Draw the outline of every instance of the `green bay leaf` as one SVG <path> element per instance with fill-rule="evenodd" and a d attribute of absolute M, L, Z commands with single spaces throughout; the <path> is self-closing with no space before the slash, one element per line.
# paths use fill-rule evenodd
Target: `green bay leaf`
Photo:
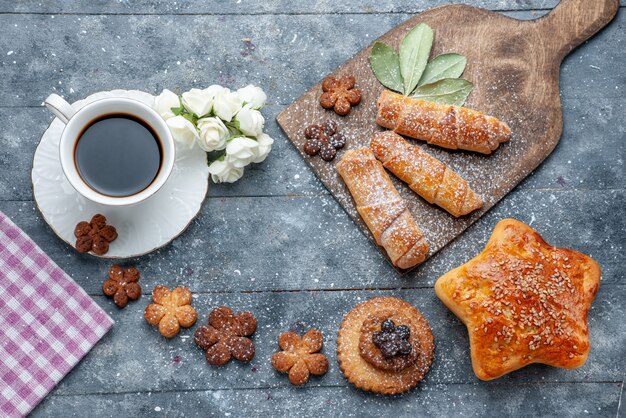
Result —
<path fill-rule="evenodd" d="M 446 78 L 435 82 L 421 86 L 420 85 L 410 97 L 436 103 L 462 106 L 473 88 L 473 84 L 467 80 L 461 79 Z"/>
<path fill-rule="evenodd" d="M 430 27 L 422 23 L 413 28 L 404 38 L 401 43 L 399 56 L 400 70 L 403 80 L 404 91 L 405 95 L 408 95 L 414 90 L 418 83 L 427 64 L 433 41 L 433 32 Z"/>
<path fill-rule="evenodd" d="M 439 55 L 431 60 L 426 66 L 418 85 L 430 84 L 445 78 L 459 78 L 462 74 L 465 68 L 467 61 L 465 57 L 459 54 L 453 53 L 447 53 Z"/>
<path fill-rule="evenodd" d="M 386 44 L 381 42 L 376 42 L 373 46 L 369 59 L 372 70 L 379 81 L 382 85 L 392 90 L 402 93 L 404 93 L 402 77 L 400 71 L 399 56 L 393 49 Z"/>

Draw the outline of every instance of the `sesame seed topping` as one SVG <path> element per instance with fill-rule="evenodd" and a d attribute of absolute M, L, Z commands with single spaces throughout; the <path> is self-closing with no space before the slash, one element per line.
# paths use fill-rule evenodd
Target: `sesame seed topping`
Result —
<path fill-rule="evenodd" d="M 518 253 L 503 247 L 493 252 L 475 270 L 475 281 L 469 293 L 466 287 L 463 301 L 471 308 L 476 322 L 474 332 L 481 331 L 491 342 L 491 349 L 498 352 L 509 347 L 512 353 L 524 347 L 532 352 L 542 347 L 560 346 L 566 341 L 573 341 L 579 331 L 577 324 L 578 319 L 571 311 L 571 307 L 582 299 L 580 289 L 570 275 L 579 274 L 576 269 L 572 272 L 568 257 L 564 257 L 564 252 L 553 247 L 547 247 L 535 242 L 525 244 L 524 251 Z M 536 353 L 525 357 L 529 359 L 541 355 Z M 572 345 L 573 349 L 577 351 L 577 345 Z M 570 358 L 574 357 L 574 353 L 570 353 Z M 507 361 L 505 355 L 501 361 Z M 504 342 L 510 346 L 503 346 Z"/>

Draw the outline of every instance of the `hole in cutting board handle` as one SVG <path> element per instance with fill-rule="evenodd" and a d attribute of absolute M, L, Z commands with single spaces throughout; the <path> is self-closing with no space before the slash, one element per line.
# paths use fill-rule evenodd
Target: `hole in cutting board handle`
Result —
<path fill-rule="evenodd" d="M 588 39 L 611 21 L 615 16 L 619 8 L 619 0 L 562 0 L 550 13 L 534 21 L 545 46 L 561 56 L 561 58 Z"/>

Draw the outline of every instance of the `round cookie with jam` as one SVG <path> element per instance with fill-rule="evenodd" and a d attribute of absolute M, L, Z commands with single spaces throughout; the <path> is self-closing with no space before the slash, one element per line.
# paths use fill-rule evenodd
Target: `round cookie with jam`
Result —
<path fill-rule="evenodd" d="M 434 356 L 434 342 L 431 330 L 427 321 L 415 307 L 402 299 L 391 297 L 377 297 L 361 303 L 348 312 L 341 324 L 337 342 L 337 354 L 341 370 L 348 381 L 362 390 L 388 395 L 403 393 L 415 387 L 424 377 L 429 370 Z"/>

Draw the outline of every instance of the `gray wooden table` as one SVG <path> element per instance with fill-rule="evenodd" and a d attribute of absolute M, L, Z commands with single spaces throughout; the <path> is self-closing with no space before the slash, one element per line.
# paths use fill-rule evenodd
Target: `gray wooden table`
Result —
<path fill-rule="evenodd" d="M 400 277 L 321 185 L 275 123 L 275 115 L 315 82 L 380 35 L 413 14 L 443 2 L 419 0 L 366 0 L 362 2 L 305 1 L 99 0 L 30 1 L 0 0 L 0 209 L 13 219 L 116 320 L 114 328 L 35 410 L 33 416 L 256 416 L 279 415 L 333 416 L 503 416 L 626 416 L 623 388 L 626 353 L 626 293 L 624 253 L 626 245 L 626 175 L 624 170 L 626 126 L 626 6 L 605 30 L 573 52 L 563 63 L 561 81 L 564 127 L 561 143 L 544 164 L 467 232 L 410 275 Z M 32 200 L 30 173 L 34 148 L 52 117 L 40 104 L 53 91 L 73 101 L 101 90 L 124 88 L 158 92 L 165 88 L 181 91 L 214 83 L 237 88 L 251 82 L 264 88 L 270 100 L 265 112 L 269 132 L 277 141 L 267 162 L 253 167 L 236 185 L 213 185 L 201 213 L 184 235 L 158 252 L 127 262 L 139 266 L 146 295 L 157 284 L 189 286 L 203 323 L 210 309 L 221 304 L 256 313 L 260 325 L 254 338 L 258 352 L 250 365 L 231 363 L 221 368 L 208 367 L 187 330 L 168 342 L 144 322 L 142 314 L 150 299 L 148 295 L 121 311 L 102 295 L 101 285 L 110 262 L 79 255 L 57 238 L 43 221 Z M 497 221 L 503 217 L 514 217 L 533 225 L 549 242 L 591 254 L 603 268 L 602 284 L 588 316 L 592 348 L 587 364 L 572 372 L 536 364 L 487 384 L 476 379 L 470 367 L 467 333 L 461 323 L 438 301 L 432 289 L 435 278 L 479 252 Z M 417 305 L 431 323 L 437 347 L 433 369 L 417 389 L 401 397 L 382 397 L 360 392 L 346 383 L 336 363 L 335 338 L 341 318 L 354 304 L 376 295 L 399 295 Z M 286 329 L 304 330 L 312 326 L 323 330 L 331 368 L 327 375 L 297 389 L 272 369 L 268 359 L 277 348 L 276 337 Z M 521 19 L 535 18 L 555 6 L 556 0 L 482 0 L 471 3 Z"/>

